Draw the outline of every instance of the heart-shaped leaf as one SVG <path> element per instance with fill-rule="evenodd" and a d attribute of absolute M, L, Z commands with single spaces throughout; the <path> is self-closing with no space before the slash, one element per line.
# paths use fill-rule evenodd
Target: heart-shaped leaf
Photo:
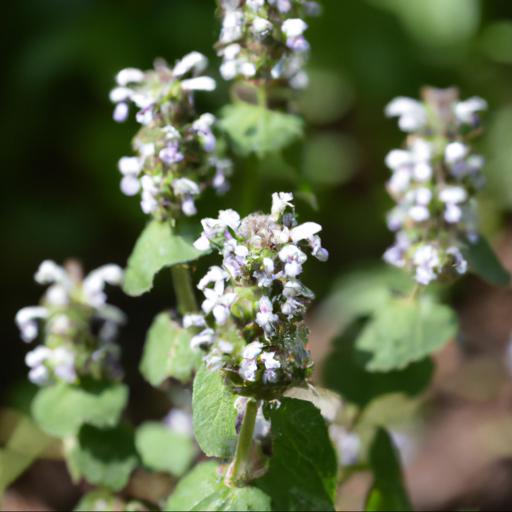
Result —
<path fill-rule="evenodd" d="M 194 260 L 200 257 L 203 253 L 194 248 L 192 241 L 174 232 L 172 228 L 168 222 L 159 222 L 155 220 L 148 223 L 136 243 L 132 253 L 128 260 L 123 286 L 123 290 L 130 296 L 138 296 L 152 289 L 154 276 L 164 268 Z"/>

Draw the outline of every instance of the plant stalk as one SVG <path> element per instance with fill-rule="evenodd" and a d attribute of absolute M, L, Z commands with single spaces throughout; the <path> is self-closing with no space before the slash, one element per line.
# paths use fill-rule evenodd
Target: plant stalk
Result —
<path fill-rule="evenodd" d="M 225 478 L 225 484 L 231 487 L 242 485 L 247 481 L 249 466 L 249 462 L 256 419 L 259 403 L 253 399 L 249 399 L 246 404 L 246 408 L 239 435 L 235 452 L 234 458 L 227 470 Z"/>
<path fill-rule="evenodd" d="M 172 267 L 171 270 L 178 306 L 178 310 L 181 315 L 198 311 L 198 307 L 192 284 L 192 282 L 189 267 L 185 264 L 177 264 Z"/>

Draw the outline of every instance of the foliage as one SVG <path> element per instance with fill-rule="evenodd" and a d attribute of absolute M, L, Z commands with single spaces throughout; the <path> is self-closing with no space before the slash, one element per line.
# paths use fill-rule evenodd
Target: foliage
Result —
<path fill-rule="evenodd" d="M 278 408 L 267 407 L 266 413 L 271 421 L 273 453 L 267 473 L 263 478 L 257 481 L 258 486 L 272 498 L 273 510 L 313 511 L 318 510 L 334 510 L 338 466 L 335 453 L 329 438 L 325 422 L 317 408 L 309 402 L 285 398 Z"/>
<path fill-rule="evenodd" d="M 457 331 L 457 322 L 455 314 L 449 307 L 427 300 L 412 301 L 408 299 L 394 299 L 376 312 L 357 338 L 356 346 L 365 359 L 364 364 L 365 368 L 370 371 L 386 371 L 403 369 L 412 362 L 419 361 L 440 348 L 447 342 L 454 337 Z"/>
<path fill-rule="evenodd" d="M 246 156 L 251 153 L 256 153 L 260 158 L 281 150 L 302 136 L 303 128 L 302 120 L 297 116 L 270 110 L 262 106 L 249 104 L 244 102 L 238 102 L 224 108 L 220 125 L 232 141 L 235 150 L 242 155 Z"/>
<path fill-rule="evenodd" d="M 237 412 L 234 406 L 236 396 L 229 391 L 219 373 L 211 371 L 204 365 L 199 370 L 194 381 L 192 406 L 193 404 L 193 415 L 194 433 L 197 441 L 204 453 L 210 457 L 229 458 L 233 453 L 237 437 L 236 426 Z"/>
<path fill-rule="evenodd" d="M 168 427 L 157 422 L 145 422 L 136 430 L 135 444 L 138 452 L 144 465 L 149 468 L 156 471 L 164 471 L 176 476 L 182 476 L 188 468 L 197 453 L 197 449 L 191 438 L 185 433 L 174 431 Z"/>
<path fill-rule="evenodd" d="M 219 468 L 215 462 L 203 462 L 196 467 L 182 479 L 167 502 L 165 509 L 169 511 L 198 511 L 202 510 L 217 511 L 270 511 L 270 500 L 262 491 L 253 487 L 230 488 L 225 485 Z"/>
<path fill-rule="evenodd" d="M 34 417 L 43 430 L 51 435 L 58 437 L 65 437 L 69 435 L 76 434 L 82 425 L 87 423 L 99 427 L 111 427 L 117 424 L 121 413 L 126 403 L 128 395 L 128 389 L 124 384 L 92 381 L 86 381 L 80 386 L 63 384 L 59 384 L 40 390 L 35 397 L 32 406 L 32 410 Z"/>
<path fill-rule="evenodd" d="M 191 333 L 171 320 L 169 314 L 164 312 L 158 315 L 149 329 L 140 366 L 141 373 L 151 385 L 158 386 L 168 378 L 172 377 L 183 382 L 189 381 L 198 361 L 198 356 L 190 347 Z"/>
<path fill-rule="evenodd" d="M 201 253 L 194 248 L 185 238 L 175 233 L 168 222 L 160 222 L 153 220 L 148 223 L 136 243 L 132 253 L 129 258 L 123 288 L 128 295 L 139 296 L 151 290 L 155 276 L 163 269 L 177 264 L 191 261 L 197 259 Z"/>
<path fill-rule="evenodd" d="M 374 476 L 374 481 L 370 491 L 367 497 L 365 510 L 369 512 L 374 512 L 394 510 L 399 511 L 407 511 L 411 510 L 411 505 L 404 487 L 402 474 L 398 454 L 389 435 L 384 429 L 380 428 L 377 433 L 370 449 L 370 462 Z"/>

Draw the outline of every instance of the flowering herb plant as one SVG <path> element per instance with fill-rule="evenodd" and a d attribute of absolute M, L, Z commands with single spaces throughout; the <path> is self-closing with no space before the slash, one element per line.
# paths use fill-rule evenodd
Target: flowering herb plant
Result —
<path fill-rule="evenodd" d="M 364 503 L 365 510 L 411 510 L 394 439 L 382 424 L 367 423 L 371 401 L 395 392 L 418 397 L 430 382 L 433 370 L 432 354 L 457 334 L 457 315 L 430 286 L 431 282 L 449 283 L 471 270 L 496 285 L 508 285 L 510 278 L 478 230 L 476 194 L 483 185 L 483 158 L 471 152 L 470 141 L 480 130 L 480 112 L 486 109 L 485 100 L 475 97 L 461 102 L 456 89 L 424 88 L 421 101 L 399 96 L 386 107 L 386 116 L 395 117 L 407 137 L 403 148 L 390 151 L 385 160 L 392 173 L 386 187 L 396 204 L 387 217 L 396 239 L 383 256 L 386 262 L 405 271 L 397 278 L 366 283 L 379 291 L 378 299 L 367 300 L 363 279 L 343 298 L 353 316 L 342 329 L 322 373 L 327 389 L 312 385 L 314 367 L 307 313 L 316 296 L 302 270 L 315 259 L 325 263 L 330 256 L 320 237 L 322 225 L 310 220 L 302 222 L 293 192 L 276 192 L 271 195 L 270 213 L 255 211 L 243 216 L 230 207 L 230 194 L 225 194 L 225 207 L 214 219 L 202 214 L 201 194 L 210 187 L 223 194 L 229 191 L 228 177 L 237 170 L 227 154 L 262 156 L 280 153 L 302 135 L 302 121 L 295 110 L 296 92 L 309 84 L 305 67 L 309 51 L 306 17 L 320 14 L 319 3 L 305 0 L 219 0 L 217 10 L 222 24 L 216 46 L 222 79 L 233 81 L 232 101 L 218 116 L 196 110 L 195 93 L 214 91 L 216 82 L 205 74 L 208 60 L 199 52 L 190 53 L 171 66 L 159 59 L 149 71 L 128 67 L 119 72 L 110 95 L 116 122 L 126 121 L 133 105 L 140 128 L 132 142 L 133 154 L 119 159 L 122 193 L 140 197 L 140 207 L 149 220 L 123 270 L 116 265 L 104 265 L 84 277 L 79 263 L 43 261 L 35 276 L 37 283 L 49 286 L 39 306 L 22 308 L 15 317 L 23 341 L 41 343 L 26 355 L 30 381 L 40 386 L 32 405 L 33 418 L 45 433 L 56 438 L 74 481 L 85 480 L 93 488 L 76 507 L 82 510 L 336 510 L 341 486 L 354 474 L 362 470 L 373 475 Z M 116 338 L 118 327 L 128 321 L 120 310 L 106 302 L 105 285 L 120 286 L 133 297 L 150 291 L 157 274 L 166 267 L 172 272 L 176 308 L 158 313 L 148 331 L 139 368 L 146 382 L 170 395 L 169 412 L 161 421 L 130 422 L 124 411 L 128 401 Z M 170 484 L 163 494 L 136 494 L 133 483 L 143 473 L 150 479 L 164 472 Z M 213 263 L 203 276 L 197 275 L 194 262 L 207 255 Z"/>

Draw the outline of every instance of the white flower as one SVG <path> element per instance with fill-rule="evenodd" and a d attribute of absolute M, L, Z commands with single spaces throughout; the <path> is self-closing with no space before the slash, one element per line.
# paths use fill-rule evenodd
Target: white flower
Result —
<path fill-rule="evenodd" d="M 279 218 L 286 209 L 288 207 L 293 209 L 293 202 L 292 204 L 293 197 L 293 193 L 278 192 L 280 193 L 272 193 L 272 204 L 271 213 L 274 218 Z"/>
<path fill-rule="evenodd" d="M 135 68 L 125 68 L 118 72 L 116 76 L 116 81 L 119 86 L 125 86 L 131 83 L 137 83 L 142 82 L 145 78 L 145 73 L 139 69 Z"/>
<path fill-rule="evenodd" d="M 238 11 L 235 7 L 230 7 L 227 11 L 224 16 L 222 25 L 222 29 L 220 37 L 220 42 L 224 44 L 228 43 L 232 43 L 241 38 L 243 33 L 243 29 L 244 17 L 242 12 Z"/>
<path fill-rule="evenodd" d="M 281 27 L 281 29 L 288 38 L 292 38 L 297 37 L 303 34 L 308 27 L 308 26 L 302 19 L 296 18 L 291 18 L 284 21 Z"/>
<path fill-rule="evenodd" d="M 256 380 L 257 364 L 256 360 L 252 359 L 243 359 L 240 365 L 239 372 L 240 376 L 245 380 L 251 382 L 255 382 Z"/>
<path fill-rule="evenodd" d="M 116 105 L 112 116 L 115 122 L 121 123 L 127 120 L 129 113 L 129 107 L 127 103 L 123 102 L 121 102 Z"/>
<path fill-rule="evenodd" d="M 137 194 L 140 190 L 140 183 L 137 177 L 131 175 L 127 175 L 122 178 L 120 184 L 120 191 L 127 196 L 133 196 Z"/>
<path fill-rule="evenodd" d="M 416 181 L 421 182 L 426 182 L 430 180 L 433 174 L 433 171 L 431 165 L 425 162 L 419 162 L 414 165 L 413 171 L 413 176 Z"/>
<path fill-rule="evenodd" d="M 285 263 L 285 274 L 289 277 L 295 277 L 299 275 L 302 271 L 302 265 L 307 259 L 306 254 L 301 251 L 297 246 L 289 244 L 285 246 L 280 250 L 279 255 L 280 260 Z"/>
<path fill-rule="evenodd" d="M 34 277 L 35 281 L 39 284 L 64 283 L 68 281 L 68 277 L 64 268 L 58 265 L 53 261 L 49 260 L 44 260 L 40 265 Z"/>
<path fill-rule="evenodd" d="M 394 171 L 390 179 L 387 184 L 387 187 L 390 193 L 395 196 L 399 196 L 407 190 L 410 184 L 411 179 L 411 175 L 410 171 L 406 168 L 401 168 Z"/>
<path fill-rule="evenodd" d="M 279 360 L 275 357 L 276 353 L 274 352 L 265 352 L 260 355 L 260 358 L 264 365 L 266 369 L 277 369 L 281 368 L 281 364 Z"/>
<path fill-rule="evenodd" d="M 59 378 L 68 383 L 72 383 L 75 382 L 77 377 L 75 367 L 75 355 L 71 350 L 65 347 L 58 347 L 52 351 L 48 359 L 53 367 L 55 373 Z"/>
<path fill-rule="evenodd" d="M 199 314 L 187 314 L 183 316 L 183 328 L 197 327 L 201 327 L 206 325 L 205 322 L 203 315 Z"/>
<path fill-rule="evenodd" d="M 458 206 L 456 204 L 448 203 L 445 208 L 444 214 L 444 218 L 446 222 L 453 224 L 460 222 L 462 218 L 462 209 Z"/>
<path fill-rule="evenodd" d="M 247 78 L 251 78 L 255 76 L 257 70 L 255 65 L 251 62 L 241 62 L 240 65 L 240 72 L 243 76 Z"/>
<path fill-rule="evenodd" d="M 28 377 L 31 382 L 37 385 L 43 385 L 49 382 L 50 374 L 49 376 L 49 371 L 44 365 L 36 366 L 29 371 Z"/>
<path fill-rule="evenodd" d="M 118 168 L 120 172 L 124 175 L 132 175 L 137 176 L 141 172 L 143 165 L 138 157 L 127 157 L 125 156 L 119 159 Z"/>
<path fill-rule="evenodd" d="M 263 377 L 263 381 L 265 384 L 269 383 L 273 383 L 277 382 L 278 378 L 278 375 L 276 371 L 272 369 L 266 369 L 264 372 Z"/>
<path fill-rule="evenodd" d="M 142 194 L 141 207 L 144 213 L 148 214 L 154 212 L 158 207 L 158 203 L 156 198 L 159 191 L 159 187 L 158 187 L 160 180 L 158 177 L 148 176 L 150 175 L 143 175 L 140 181 L 142 188 Z"/>
<path fill-rule="evenodd" d="M 439 193 L 439 200 L 445 203 L 455 204 L 464 203 L 467 199 L 467 191 L 463 187 L 457 186 L 445 186 Z"/>
<path fill-rule="evenodd" d="M 479 97 L 473 97 L 464 101 L 456 103 L 454 108 L 455 114 L 460 123 L 473 124 L 475 121 L 475 117 L 478 111 L 486 110 L 488 106 L 486 101 Z"/>
<path fill-rule="evenodd" d="M 449 164 L 453 164 L 458 161 L 466 157 L 469 151 L 468 146 L 460 142 L 453 142 L 446 145 L 445 151 L 445 161 Z"/>
<path fill-rule="evenodd" d="M 262 351 L 263 345 L 261 342 L 256 341 L 249 344 L 245 347 L 242 353 L 242 357 L 245 359 L 253 359 L 257 357 Z"/>
<path fill-rule="evenodd" d="M 193 181 L 187 178 L 177 178 L 172 183 L 172 187 L 174 192 L 177 196 L 192 195 L 198 195 L 200 191 L 198 185 Z"/>
<path fill-rule="evenodd" d="M 415 190 L 415 200 L 418 204 L 427 206 L 431 201 L 432 197 L 432 192 L 429 188 L 421 187 Z"/>
<path fill-rule="evenodd" d="M 273 306 L 271 301 L 269 297 L 264 296 L 259 299 L 258 306 L 259 310 L 256 316 L 256 322 L 264 331 L 268 335 L 274 333 L 274 324 L 278 321 L 279 317 L 273 313 Z"/>
<path fill-rule="evenodd" d="M 164 163 L 168 165 L 172 165 L 180 162 L 184 159 L 184 155 L 180 150 L 180 146 L 178 140 L 170 140 L 165 147 L 161 149 L 159 153 L 159 157 Z"/>
<path fill-rule="evenodd" d="M 213 343 L 215 336 L 214 330 L 210 328 L 207 328 L 191 338 L 190 343 L 191 349 L 195 350 L 202 347 L 211 345 Z"/>
<path fill-rule="evenodd" d="M 227 341 L 220 339 L 217 344 L 218 347 L 221 352 L 225 354 L 229 354 L 233 352 L 234 348 L 233 344 Z"/>
<path fill-rule="evenodd" d="M 413 258 L 414 263 L 416 266 L 416 271 L 415 278 L 420 284 L 427 285 L 437 277 L 435 270 L 439 263 L 439 254 L 437 249 L 431 245 L 425 244 L 416 249 Z"/>
<path fill-rule="evenodd" d="M 211 91 L 215 90 L 216 86 L 215 80 L 210 77 L 204 76 L 188 79 L 181 82 L 182 88 L 187 91 L 199 90 L 206 91 Z"/>
<path fill-rule="evenodd" d="M 414 206 L 413 206 L 409 209 L 408 214 L 410 218 L 417 222 L 423 222 L 429 219 L 430 217 L 430 213 L 429 209 L 425 206 L 420 205 L 416 205 Z"/>
<path fill-rule="evenodd" d="M 410 151 L 398 149 L 393 149 L 386 155 L 385 162 L 388 167 L 392 170 L 396 170 L 404 166 L 412 164 L 414 160 Z"/>
<path fill-rule="evenodd" d="M 267 0 L 270 5 L 274 5 L 277 6 L 278 10 L 282 13 L 284 14 L 289 12 L 290 11 L 292 7 L 291 2 L 290 0 Z"/>
<path fill-rule="evenodd" d="M 468 269 L 468 263 L 462 254 L 460 250 L 456 247 L 451 247 L 447 249 L 446 253 L 452 255 L 455 261 L 455 268 L 457 272 L 462 275 L 466 273 Z"/>
<path fill-rule="evenodd" d="M 416 131 L 424 127 L 427 121 L 426 111 L 423 104 L 420 102 L 411 98 L 403 97 L 397 97 L 386 106 L 385 113 L 387 117 L 399 117 L 399 126 L 403 131 L 408 132 Z"/>
<path fill-rule="evenodd" d="M 15 318 L 15 322 L 20 330 L 21 337 L 24 342 L 28 343 L 34 340 L 38 334 L 38 327 L 37 320 L 48 318 L 48 312 L 46 308 L 38 306 L 33 306 L 31 307 L 25 307 L 18 311 Z"/>
<path fill-rule="evenodd" d="M 227 276 L 226 272 L 222 268 L 218 266 L 211 266 L 206 275 L 200 280 L 197 286 L 198 290 L 204 290 L 209 284 L 214 283 L 216 286 L 219 281 L 223 283 Z"/>
<path fill-rule="evenodd" d="M 290 231 L 290 235 L 292 242 L 296 243 L 302 240 L 307 240 L 313 237 L 317 233 L 322 230 L 322 226 L 314 222 L 306 222 L 294 228 Z"/>
<path fill-rule="evenodd" d="M 265 5 L 265 0 L 246 0 L 246 6 L 255 11 L 256 11 L 261 8 Z"/>
<path fill-rule="evenodd" d="M 46 361 L 51 353 L 51 349 L 43 345 L 37 347 L 33 350 L 27 353 L 25 357 L 25 362 L 28 367 L 33 368 L 42 364 Z"/>
<path fill-rule="evenodd" d="M 130 99 L 133 93 L 132 89 L 125 87 L 116 87 L 110 91 L 109 98 L 112 103 L 116 103 L 123 102 Z"/>
<path fill-rule="evenodd" d="M 123 278 L 123 270 L 118 265 L 112 264 L 107 264 L 91 272 L 83 281 L 83 290 L 87 301 L 95 307 L 99 307 L 106 303 L 106 296 L 103 291 L 105 284 L 120 285 Z"/>
<path fill-rule="evenodd" d="M 194 241 L 193 246 L 199 251 L 203 251 L 201 252 L 207 251 L 211 248 L 209 239 L 203 234 L 198 238 L 198 239 Z"/>
<path fill-rule="evenodd" d="M 173 75 L 179 78 L 186 74 L 190 71 L 195 75 L 199 74 L 206 69 L 208 63 L 208 59 L 202 54 L 196 51 L 193 51 L 185 56 L 177 62 L 172 71 Z"/>
<path fill-rule="evenodd" d="M 265 19 L 260 17 L 257 17 L 253 20 L 252 25 L 252 29 L 256 34 L 261 35 L 267 33 L 272 30 L 273 26 L 272 25 L 269 21 Z"/>
<path fill-rule="evenodd" d="M 235 211 L 231 209 L 226 210 L 221 210 L 219 213 L 218 219 L 221 224 L 226 227 L 230 227 L 232 230 L 236 231 L 240 224 L 240 215 Z"/>

